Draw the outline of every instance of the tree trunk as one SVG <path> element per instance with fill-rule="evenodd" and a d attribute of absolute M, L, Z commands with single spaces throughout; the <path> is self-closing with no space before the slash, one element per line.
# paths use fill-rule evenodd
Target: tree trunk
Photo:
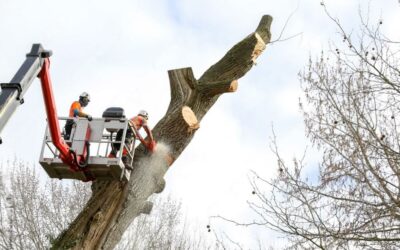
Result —
<path fill-rule="evenodd" d="M 117 181 L 103 182 L 94 182 L 92 186 L 93 192 L 92 196 L 83 210 L 65 231 L 59 235 L 53 244 L 53 249 L 112 249 L 120 240 L 124 232 L 137 216 L 143 213 L 149 214 L 152 208 L 152 203 L 146 200 L 154 193 L 159 193 L 164 189 L 165 183 L 163 178 L 170 165 L 176 160 L 192 139 L 203 117 L 213 105 L 221 94 L 236 91 L 238 84 L 238 79 L 246 74 L 255 63 L 256 58 L 262 53 L 271 37 L 270 30 L 272 19 L 269 15 L 263 16 L 257 29 L 252 33 L 234 46 L 222 59 L 212 66 L 196 81 L 191 68 L 176 69 L 168 71 L 171 89 L 171 99 L 169 107 L 165 115 L 157 124 L 152 131 L 155 139 L 158 143 L 156 153 L 148 154 L 142 144 L 136 150 L 130 181 L 126 183 Z"/>

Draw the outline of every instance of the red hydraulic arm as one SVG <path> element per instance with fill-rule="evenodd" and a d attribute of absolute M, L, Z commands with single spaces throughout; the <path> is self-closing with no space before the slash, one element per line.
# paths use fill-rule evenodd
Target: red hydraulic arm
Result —
<path fill-rule="evenodd" d="M 64 140 L 61 136 L 61 131 L 59 126 L 57 112 L 56 108 L 54 95 L 53 93 L 49 70 L 50 62 L 49 58 L 45 58 L 43 64 L 42 68 L 38 76 L 41 82 L 43 96 L 45 104 L 49 128 L 53 143 L 60 152 L 60 157 L 64 163 L 75 169 L 74 159 L 70 151 L 70 147 L 66 144 Z"/>
<path fill-rule="evenodd" d="M 48 124 L 53 143 L 60 152 L 60 157 L 63 162 L 71 167 L 72 170 L 76 171 L 80 171 L 80 162 L 84 162 L 86 157 L 88 157 L 87 153 L 87 149 L 88 145 L 87 144 L 84 151 L 84 155 L 77 155 L 71 150 L 69 145 L 65 142 L 61 135 L 61 131 L 59 126 L 57 113 L 50 75 L 49 71 L 50 63 L 49 58 L 44 58 L 43 65 L 41 70 L 38 76 L 41 81 L 43 95 L 46 109 Z M 90 135 L 90 129 L 87 132 L 87 140 Z"/>

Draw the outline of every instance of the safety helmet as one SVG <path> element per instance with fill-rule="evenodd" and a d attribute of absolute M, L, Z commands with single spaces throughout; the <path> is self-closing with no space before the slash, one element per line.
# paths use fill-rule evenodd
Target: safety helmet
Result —
<path fill-rule="evenodd" d="M 86 107 L 90 101 L 90 95 L 86 92 L 82 92 L 82 93 L 79 97 L 79 101 L 81 102 L 82 106 Z"/>
<path fill-rule="evenodd" d="M 144 117 L 147 121 L 148 119 L 148 112 L 144 110 L 141 110 L 138 114 L 138 115 Z"/>

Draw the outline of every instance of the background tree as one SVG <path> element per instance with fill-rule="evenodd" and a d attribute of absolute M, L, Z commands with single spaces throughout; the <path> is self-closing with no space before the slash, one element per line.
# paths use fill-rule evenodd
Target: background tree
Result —
<path fill-rule="evenodd" d="M 11 172 L 6 174 L 6 179 L 3 170 L 0 180 L 0 249 L 47 249 L 51 246 L 51 242 L 80 212 L 91 195 L 90 184 L 76 181 L 70 182 L 61 182 L 57 180 L 49 180 L 44 184 L 40 184 L 40 175 L 34 170 L 38 167 L 15 160 L 2 165 Z M 171 195 L 153 197 L 152 201 L 157 205 L 151 215 L 142 215 L 128 228 L 116 249 L 127 249 L 131 250 L 138 249 L 222 249 L 222 243 L 215 244 L 212 235 L 206 235 L 206 229 L 196 230 L 197 226 L 189 224 L 183 214 L 181 205 Z"/>
<path fill-rule="evenodd" d="M 305 168 L 304 159 L 294 159 L 294 164 L 289 166 L 281 157 L 274 137 L 271 147 L 278 158 L 279 176 L 272 180 L 264 179 L 255 173 L 252 182 L 258 200 L 250 203 L 251 208 L 259 215 L 259 221 L 249 224 L 266 226 L 280 232 L 290 241 L 289 249 L 347 249 L 356 247 L 362 249 L 398 249 L 400 245 L 400 135 L 399 126 L 400 96 L 399 43 L 388 38 L 382 31 L 383 21 L 361 17 L 361 24 L 358 31 L 347 32 L 337 19 L 333 18 L 325 9 L 328 17 L 337 25 L 342 42 L 333 45 L 329 53 L 323 52 L 317 59 L 310 59 L 308 67 L 300 75 L 305 97 L 300 106 L 304 116 L 307 134 L 314 146 L 321 150 L 323 155 L 318 174 Z"/>
<path fill-rule="evenodd" d="M 189 223 L 182 212 L 181 204 L 168 195 L 169 196 L 157 196 L 154 200 L 154 196 L 152 201 L 156 204 L 154 210 L 150 215 L 141 215 L 130 225 L 120 242 L 115 249 L 170 249 L 223 249 L 217 245 L 219 244 L 214 244 L 212 235 L 206 235 L 206 229 Z"/>
<path fill-rule="evenodd" d="M 15 159 L 13 162 L 7 162 L 1 166 L 9 171 L 6 179 L 3 175 L 0 181 L 1 185 L 0 202 L 0 249 L 48 249 L 52 240 L 69 224 L 82 208 L 84 204 L 90 197 L 90 187 L 89 183 L 71 182 L 67 184 L 56 180 L 48 180 L 44 185 L 40 183 L 40 178 L 33 165 L 29 165 Z M 2 174 L 6 173 L 1 171 Z"/>

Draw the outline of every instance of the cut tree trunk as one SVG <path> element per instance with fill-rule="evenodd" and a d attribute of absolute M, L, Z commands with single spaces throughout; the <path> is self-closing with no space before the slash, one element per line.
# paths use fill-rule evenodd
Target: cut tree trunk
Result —
<path fill-rule="evenodd" d="M 264 50 L 271 37 L 270 28 L 272 20 L 272 16 L 264 15 L 261 20 L 255 32 L 251 33 L 227 52 L 225 56 L 207 70 L 197 81 L 191 68 L 176 69 L 168 71 L 171 90 L 171 100 L 166 114 L 157 124 L 152 131 L 155 139 L 159 143 L 154 154 L 147 153 L 143 144 L 137 147 L 135 155 L 132 173 L 129 182 L 125 183 L 117 181 L 101 182 L 94 182 L 92 186 L 93 194 L 83 210 L 65 231 L 60 234 L 53 244 L 53 249 L 113 249 L 120 240 L 124 232 L 137 216 L 143 213 L 150 214 L 152 207 L 152 203 L 147 201 L 150 195 L 162 192 L 165 186 L 164 175 L 169 168 L 190 142 L 200 125 L 200 121 L 217 100 L 221 94 L 236 91 L 238 86 L 238 79 L 245 75 L 254 65 L 257 58 Z"/>

